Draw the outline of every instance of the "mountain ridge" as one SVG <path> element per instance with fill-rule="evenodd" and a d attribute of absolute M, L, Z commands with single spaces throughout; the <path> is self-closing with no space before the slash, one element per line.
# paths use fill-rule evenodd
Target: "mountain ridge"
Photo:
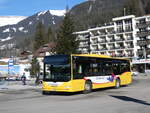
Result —
<path fill-rule="evenodd" d="M 19 32 L 20 34 L 19 36 L 24 35 L 26 35 L 34 32 L 37 24 L 40 22 L 42 22 L 47 29 L 49 26 L 53 26 L 58 23 L 58 22 L 62 20 L 62 18 L 64 15 L 65 11 L 63 10 L 61 10 L 62 12 L 60 13 L 57 12 L 61 11 L 59 10 L 56 11 L 52 10 L 49 10 L 45 11 L 39 12 L 33 15 L 23 19 L 20 21 L 19 21 L 15 24 L 8 25 L 2 26 L 0 28 L 0 39 L 4 39 L 8 37 L 9 36 L 14 37 L 18 37 L 18 36 Z M 54 15 L 53 13 L 56 12 L 58 13 L 57 14 Z M 51 13 L 52 11 L 52 14 Z M 58 15 L 60 16 L 57 16 Z"/>
<path fill-rule="evenodd" d="M 40 22 L 42 22 L 46 29 L 48 29 L 48 27 L 52 27 L 54 30 L 57 26 L 57 24 L 59 24 L 62 20 L 64 16 L 60 16 L 65 14 L 63 10 L 60 14 L 57 9 L 57 14 L 53 15 L 54 14 L 50 14 L 56 11 L 46 10 L 48 11 L 44 11 L 36 13 L 35 14 L 24 19 L 20 21 L 16 24 L 1 26 L 0 29 L 0 52 L 1 56 L 9 56 L 7 55 L 11 52 L 8 52 L 8 50 L 12 51 L 11 54 L 15 56 L 16 50 L 18 54 L 20 50 L 21 51 L 26 48 L 31 49 L 30 47 L 25 45 L 24 40 L 26 39 L 30 40 L 33 39 L 37 24 Z M 15 49 L 14 51 L 8 48 L 13 48 Z M 59 16 L 55 16 L 58 15 L 59 15 Z"/>
<path fill-rule="evenodd" d="M 85 30 L 89 28 L 100 26 L 104 24 L 105 23 L 110 22 L 112 18 L 122 16 L 124 15 L 124 8 L 126 9 L 127 15 L 129 14 L 142 15 L 150 13 L 150 7 L 149 9 L 150 1 L 148 0 L 88 0 L 84 2 L 77 5 L 76 5 L 69 10 L 69 12 L 73 18 L 73 19 L 75 23 L 75 30 L 78 31 Z M 46 11 L 39 12 L 33 15 L 28 17 L 14 25 L 8 25 L 0 27 L 0 49 L 11 43 L 14 47 L 18 42 L 22 47 L 23 42 L 21 43 L 17 40 L 21 40 L 25 37 L 33 37 L 35 32 L 36 26 L 41 21 L 47 30 L 49 26 L 53 29 L 59 28 L 59 24 L 62 22 L 64 15 L 63 13 L 57 13 L 53 11 L 48 10 Z M 131 7 L 132 11 L 128 9 Z"/>

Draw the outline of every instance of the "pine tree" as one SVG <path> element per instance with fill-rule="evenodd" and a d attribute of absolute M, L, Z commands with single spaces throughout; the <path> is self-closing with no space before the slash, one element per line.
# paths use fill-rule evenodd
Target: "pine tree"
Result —
<path fill-rule="evenodd" d="M 77 51 L 78 45 L 78 41 L 76 40 L 76 36 L 72 33 L 74 33 L 74 23 L 69 13 L 67 13 L 66 16 L 65 16 L 61 26 L 60 27 L 59 32 L 58 30 L 56 44 L 57 44 L 56 49 L 56 53 L 59 54 L 67 54 L 76 53 Z"/>
<path fill-rule="evenodd" d="M 35 51 L 40 48 L 40 46 L 44 45 L 46 42 L 45 30 L 44 26 L 41 22 L 37 25 L 34 39 L 34 51 Z"/>
<path fill-rule="evenodd" d="M 47 37 L 46 41 L 47 43 L 52 42 L 54 42 L 54 38 L 55 40 L 53 32 L 51 28 L 52 27 L 49 27 L 47 33 Z"/>
<path fill-rule="evenodd" d="M 126 4 L 125 5 L 125 9 L 127 10 L 126 14 L 129 15 L 133 14 L 137 16 L 141 16 L 145 14 L 144 9 L 143 11 L 143 7 L 141 1 L 142 0 L 127 0 Z"/>
<path fill-rule="evenodd" d="M 40 70 L 40 66 L 38 61 L 36 57 L 33 57 L 31 64 L 31 70 L 30 68 L 31 75 L 37 75 L 37 72 L 38 74 Z"/>

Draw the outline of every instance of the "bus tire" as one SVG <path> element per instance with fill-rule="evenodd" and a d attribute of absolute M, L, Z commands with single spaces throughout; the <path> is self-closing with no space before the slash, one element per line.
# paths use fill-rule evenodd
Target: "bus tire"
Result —
<path fill-rule="evenodd" d="M 92 82 L 90 81 L 86 81 L 85 84 L 83 93 L 86 94 L 91 92 L 92 90 Z"/>
<path fill-rule="evenodd" d="M 42 91 L 43 96 L 44 95 L 47 95 L 48 94 L 47 91 Z"/>
<path fill-rule="evenodd" d="M 115 83 L 115 87 L 116 89 L 120 88 L 121 84 L 120 86 L 120 80 L 121 79 L 117 78 Z"/>

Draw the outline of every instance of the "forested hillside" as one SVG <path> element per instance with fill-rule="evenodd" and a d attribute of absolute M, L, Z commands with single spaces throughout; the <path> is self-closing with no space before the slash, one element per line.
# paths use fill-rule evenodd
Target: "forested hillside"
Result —
<path fill-rule="evenodd" d="M 76 6 L 72 8 L 70 12 L 73 16 L 76 23 L 76 30 L 82 30 L 93 27 L 99 26 L 107 22 L 112 21 L 110 20 L 114 17 L 126 15 L 133 14 L 137 16 L 141 16 L 145 14 L 149 14 L 150 12 L 150 0 L 95 0 L 91 1 L 92 0 L 85 2 Z"/>
<path fill-rule="evenodd" d="M 113 17 L 116 17 L 126 15 L 132 15 L 141 16 L 146 14 L 150 14 L 150 0 L 89 0 L 85 2 L 84 2 L 73 7 L 72 9 L 68 10 L 73 19 L 75 27 L 75 31 L 79 31 L 98 26 L 100 26 L 111 21 Z M 13 55 L 12 54 L 16 55 L 16 53 L 20 53 L 20 51 L 25 50 L 29 50 L 34 52 L 33 48 L 34 44 L 36 31 L 36 27 L 39 22 L 42 22 L 45 28 L 45 37 L 52 37 L 55 41 L 57 34 L 56 34 L 59 30 L 60 26 L 63 19 L 63 16 L 58 17 L 54 15 L 51 15 L 49 11 L 45 12 L 40 12 L 22 21 L 15 25 L 1 27 L 0 29 L 1 33 L 1 39 L 5 40 L 7 41 L 1 41 L 0 43 L 0 47 L 3 48 L 5 47 L 5 49 L 1 49 L 0 52 L 1 56 L 8 56 L 9 54 Z M 48 27 L 49 29 L 50 27 L 53 32 L 53 36 L 46 34 L 48 33 Z M 6 40 L 10 38 L 14 38 L 10 40 Z M 9 32 L 5 32 L 9 30 Z"/>

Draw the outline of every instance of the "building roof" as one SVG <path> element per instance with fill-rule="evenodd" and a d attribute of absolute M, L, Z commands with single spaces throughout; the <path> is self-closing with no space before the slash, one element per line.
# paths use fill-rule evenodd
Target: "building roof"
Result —
<path fill-rule="evenodd" d="M 19 54 L 21 54 L 21 56 L 27 56 L 32 54 L 32 52 L 30 51 L 23 51 Z"/>
<path fill-rule="evenodd" d="M 111 19 L 114 21 L 122 20 L 126 19 L 135 18 L 135 15 L 128 15 L 126 16 L 118 17 Z"/>
<path fill-rule="evenodd" d="M 34 54 L 34 56 L 38 57 L 42 57 L 46 56 L 46 52 L 53 52 L 53 50 L 56 46 L 56 44 L 54 43 L 50 43 L 46 44 L 40 47 Z"/>

